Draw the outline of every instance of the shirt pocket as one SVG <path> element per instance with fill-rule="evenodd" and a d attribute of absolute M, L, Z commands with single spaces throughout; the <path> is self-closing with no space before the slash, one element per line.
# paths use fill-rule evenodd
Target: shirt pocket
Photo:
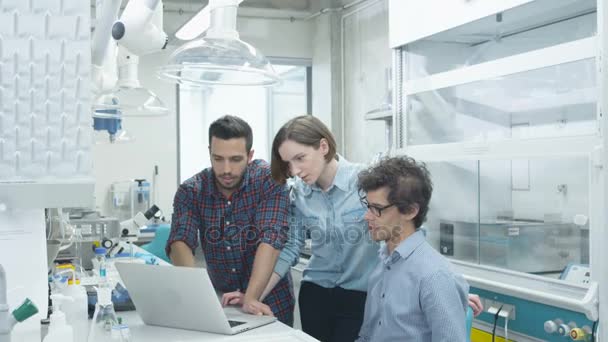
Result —
<path fill-rule="evenodd" d="M 309 233 L 311 241 L 311 250 L 312 254 L 318 257 L 326 258 L 330 255 L 331 249 L 330 242 L 330 238 L 328 234 L 327 227 L 324 226 L 319 217 L 313 216 L 309 216 L 302 219 L 304 220 L 303 224 L 306 230 L 308 236 Z"/>
<path fill-rule="evenodd" d="M 346 242 L 355 244 L 362 241 L 365 237 L 367 233 L 368 229 L 367 221 L 364 220 L 364 216 L 366 212 L 366 208 L 354 208 L 356 209 L 349 210 L 342 215 L 342 219 L 344 227 L 343 235 Z"/>

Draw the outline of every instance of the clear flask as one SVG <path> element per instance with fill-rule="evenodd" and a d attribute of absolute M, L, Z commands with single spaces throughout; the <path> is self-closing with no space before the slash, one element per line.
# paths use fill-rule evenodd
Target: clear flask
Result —
<path fill-rule="evenodd" d="M 116 334 L 112 332 L 120 323 L 114 309 L 114 307 L 111 299 L 112 295 L 112 288 L 106 274 L 105 267 L 105 261 L 101 260 L 99 272 L 100 270 L 99 286 L 97 289 L 97 301 L 93 318 L 91 324 L 87 341 L 90 342 L 99 342 L 116 341 Z M 118 335 L 118 341 L 125 341 L 122 337 Z"/>

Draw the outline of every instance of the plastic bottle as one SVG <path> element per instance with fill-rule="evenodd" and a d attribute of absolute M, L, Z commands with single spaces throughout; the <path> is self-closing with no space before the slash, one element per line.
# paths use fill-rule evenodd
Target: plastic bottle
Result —
<path fill-rule="evenodd" d="M 74 281 L 70 284 L 66 284 L 57 288 L 58 292 L 63 295 L 72 299 L 72 301 L 67 301 L 62 304 L 62 312 L 65 314 L 67 323 L 73 327 L 75 341 L 85 341 L 89 331 L 88 308 L 88 296 L 85 288 Z M 57 274 L 54 276 L 61 276 L 65 273 L 70 273 L 73 278 L 75 277 L 75 273 L 73 269 L 68 269 Z"/>
<path fill-rule="evenodd" d="M 75 342 L 73 328 L 67 323 L 65 314 L 60 309 L 62 302 L 67 302 L 72 301 L 72 299 L 60 294 L 52 294 L 51 298 L 53 302 L 53 312 L 50 317 L 50 324 L 47 336 L 44 338 L 43 342 Z"/>
<path fill-rule="evenodd" d="M 107 271 L 106 262 L 106 254 L 107 250 L 103 247 L 99 247 L 95 249 L 95 260 L 96 272 L 99 278 L 100 279 L 106 277 L 106 269 Z"/>

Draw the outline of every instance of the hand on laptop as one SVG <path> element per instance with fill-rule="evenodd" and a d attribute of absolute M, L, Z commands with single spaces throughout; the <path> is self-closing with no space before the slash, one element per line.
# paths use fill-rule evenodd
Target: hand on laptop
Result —
<path fill-rule="evenodd" d="M 244 297 L 243 300 L 243 305 L 242 307 L 245 312 L 256 315 L 274 316 L 269 306 L 255 299 L 251 299 Z"/>
<path fill-rule="evenodd" d="M 243 305 L 244 299 L 244 295 L 242 292 L 238 291 L 232 291 L 234 292 L 224 293 L 222 297 L 222 306 L 233 305 Z"/>
<path fill-rule="evenodd" d="M 238 290 L 233 292 L 225 293 L 222 297 L 222 306 L 233 305 L 238 305 L 242 306 L 243 311 L 247 313 L 257 315 L 261 315 L 274 316 L 269 306 L 257 300 L 253 299 L 246 299 L 244 294 Z"/>

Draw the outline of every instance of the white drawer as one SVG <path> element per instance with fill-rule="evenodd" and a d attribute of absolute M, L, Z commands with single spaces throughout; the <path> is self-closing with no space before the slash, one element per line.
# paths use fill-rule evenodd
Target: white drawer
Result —
<path fill-rule="evenodd" d="M 389 33 L 390 47 L 395 48 L 449 29 L 528 3 L 536 0 L 415 0 L 389 0 Z"/>

